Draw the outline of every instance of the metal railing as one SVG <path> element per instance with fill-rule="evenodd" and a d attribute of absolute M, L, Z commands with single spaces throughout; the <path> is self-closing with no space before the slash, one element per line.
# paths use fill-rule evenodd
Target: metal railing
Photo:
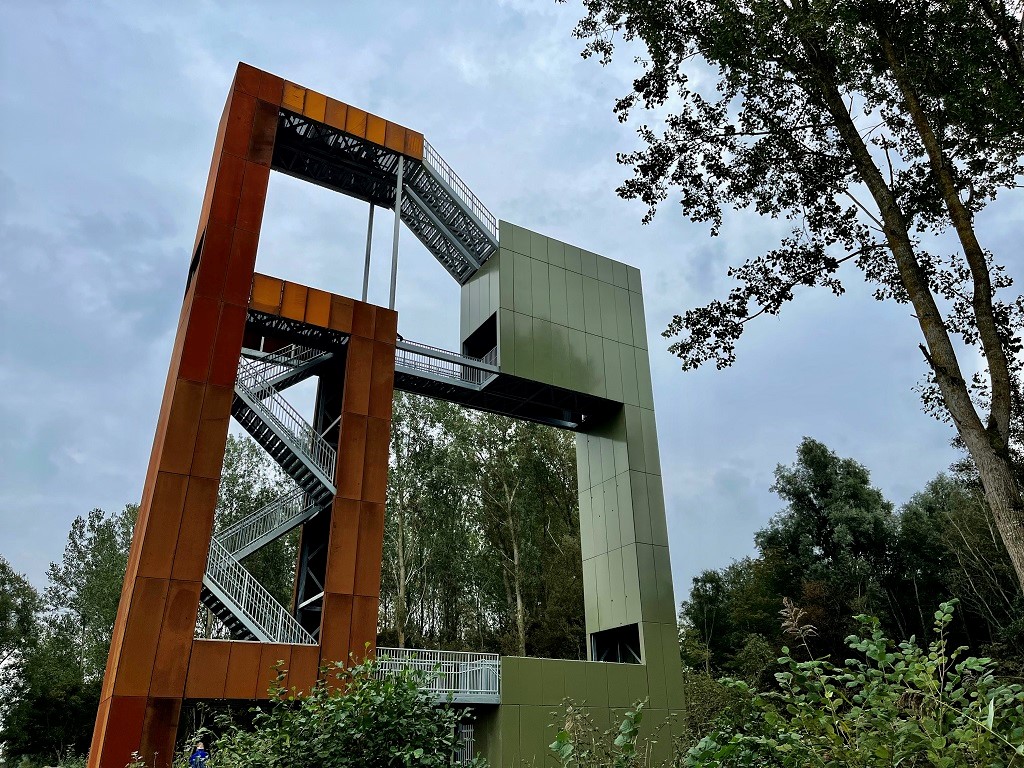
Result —
<path fill-rule="evenodd" d="M 290 372 L 322 356 L 331 354 L 322 350 L 302 346 L 295 344 L 290 344 L 276 351 L 257 358 L 257 362 L 262 364 L 263 377 L 269 380 Z"/>
<path fill-rule="evenodd" d="M 446 350 L 417 342 L 403 341 L 396 346 L 396 365 L 464 383 L 481 386 L 497 375 L 497 347 L 494 348 L 480 358 L 459 354 Z"/>
<path fill-rule="evenodd" d="M 243 623 L 255 625 L 270 642 L 297 644 L 316 644 L 315 640 L 296 620 L 228 551 L 217 539 L 210 540 L 210 552 L 205 575 L 229 602 L 227 606 Z"/>
<path fill-rule="evenodd" d="M 457 195 L 464 205 L 487 229 L 497 242 L 498 236 L 498 228 L 497 221 L 494 216 L 428 142 L 424 141 L 423 163 Z"/>
<path fill-rule="evenodd" d="M 274 388 L 256 362 L 240 358 L 236 385 L 263 411 L 260 415 L 267 421 L 275 424 L 283 431 L 292 437 L 298 447 L 304 451 L 309 459 L 329 478 L 333 478 L 336 460 L 336 452 Z"/>
<path fill-rule="evenodd" d="M 216 538 L 233 556 L 261 538 L 292 521 L 306 514 L 318 505 L 307 503 L 305 490 L 300 488 L 279 497 L 255 512 L 229 526 L 217 534 Z"/>
<path fill-rule="evenodd" d="M 378 675 L 383 676 L 411 668 L 423 671 L 427 676 L 424 689 L 441 697 L 452 696 L 454 702 L 467 701 L 500 703 L 501 658 L 495 654 L 378 647 L 376 651 Z"/>

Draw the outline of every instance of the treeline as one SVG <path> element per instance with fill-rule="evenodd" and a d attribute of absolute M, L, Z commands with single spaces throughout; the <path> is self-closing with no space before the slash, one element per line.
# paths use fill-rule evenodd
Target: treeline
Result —
<path fill-rule="evenodd" d="M 898 510 L 871 484 L 868 469 L 851 458 L 841 458 L 821 443 L 805 437 L 791 466 L 778 466 L 772 489 L 786 505 L 755 537 L 758 554 L 695 577 L 689 599 L 680 605 L 680 634 L 683 659 L 690 667 L 714 674 L 732 674 L 762 685 L 770 685 L 780 647 L 789 642 L 779 617 L 786 597 L 804 612 L 804 621 L 815 628 L 809 645 L 814 653 L 841 662 L 848 653 L 844 640 L 858 627 L 854 615 L 878 616 L 888 637 L 927 637 L 937 605 L 952 598 L 960 601 L 950 629 L 954 646 L 963 644 L 999 659 L 1004 672 L 1019 675 L 1024 666 L 1024 608 L 1010 561 L 1001 541 L 977 479 L 962 467 L 937 477 Z"/>
<path fill-rule="evenodd" d="M 573 434 L 500 416 L 473 412 L 445 402 L 398 393 L 394 402 L 378 640 L 379 645 L 497 652 L 513 655 L 586 658 L 575 447 Z"/>

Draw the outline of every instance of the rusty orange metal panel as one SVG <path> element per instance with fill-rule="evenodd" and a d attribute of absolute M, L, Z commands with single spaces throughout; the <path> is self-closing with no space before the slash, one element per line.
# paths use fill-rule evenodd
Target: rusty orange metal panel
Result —
<path fill-rule="evenodd" d="M 364 501 L 360 503 L 359 526 L 357 540 L 354 594 L 366 596 L 378 596 L 380 588 L 381 558 L 384 529 L 384 502 L 376 503 Z M 367 462 L 368 471 L 372 462 Z"/>
<path fill-rule="evenodd" d="M 317 289 L 310 288 L 308 292 L 306 305 L 305 322 L 325 328 L 329 327 L 331 304 L 331 294 Z"/>
<path fill-rule="evenodd" d="M 169 585 L 155 659 L 153 675 L 149 693 L 151 697 L 171 697 L 179 699 L 183 696 L 188 666 L 188 657 L 193 638 L 201 586 L 200 582 L 187 582 L 172 580 Z"/>
<path fill-rule="evenodd" d="M 244 158 L 248 153 L 254 122 L 257 99 L 253 95 L 235 92 L 231 99 L 231 106 L 228 116 L 224 141 L 224 152 Z"/>
<path fill-rule="evenodd" d="M 155 579 L 140 577 L 135 582 L 113 692 L 114 696 L 147 696 L 149 691 L 161 622 L 153 618 L 162 616 L 169 582 L 164 579 Z"/>
<path fill-rule="evenodd" d="M 93 747 L 89 753 L 89 757 L 87 768 L 99 768 L 100 764 L 100 757 L 102 753 L 103 741 L 109 716 L 111 700 L 109 696 L 101 696 L 93 733 L 92 742 Z"/>
<path fill-rule="evenodd" d="M 330 328 L 336 330 L 346 333 L 350 333 L 352 326 L 354 300 L 336 295 L 331 295 L 331 305 Z"/>
<path fill-rule="evenodd" d="M 268 689 L 277 681 L 279 672 L 287 670 L 291 662 L 291 646 L 283 644 L 261 644 L 260 676 L 257 682 L 256 698 L 261 699 L 268 699 Z"/>
<path fill-rule="evenodd" d="M 258 247 L 259 234 L 245 230 L 235 229 L 231 244 L 230 255 L 225 278 L 222 297 L 225 302 L 245 306 L 249 304 Z"/>
<path fill-rule="evenodd" d="M 368 417 L 366 421 L 366 435 L 364 469 L 362 484 L 362 499 L 374 502 L 384 503 L 386 499 L 386 492 L 390 427 L 388 421 L 378 418 Z"/>
<path fill-rule="evenodd" d="M 236 71 L 234 82 L 234 89 L 256 97 L 259 93 L 260 85 L 263 73 L 258 69 L 243 62 L 239 62 Z"/>
<path fill-rule="evenodd" d="M 308 288 L 305 286 L 286 281 L 284 285 L 284 294 L 281 312 L 280 316 L 299 321 L 304 321 L 306 299 Z"/>
<path fill-rule="evenodd" d="M 198 268 L 194 278 L 195 294 L 216 299 L 222 294 L 230 254 L 233 229 L 230 225 L 210 221 L 204 238 Z"/>
<path fill-rule="evenodd" d="M 102 768 L 112 768 L 129 765 L 132 760 L 132 753 L 138 750 L 141 740 L 147 701 L 145 697 L 123 696 L 115 696 L 110 699 L 108 721 L 102 746 L 94 751 L 98 753 L 96 765 Z"/>
<path fill-rule="evenodd" d="M 154 768 L 171 768 L 174 752 L 175 740 L 182 704 L 181 694 L 174 698 L 160 698 L 150 697 L 147 701 L 143 730 L 139 750 L 140 755 L 145 764 Z"/>
<path fill-rule="evenodd" d="M 346 119 L 348 106 L 344 103 L 328 97 L 326 105 L 324 122 L 331 126 L 341 130 L 346 130 Z"/>
<path fill-rule="evenodd" d="M 305 101 L 306 89 L 291 82 L 285 81 L 281 106 L 294 112 L 301 114 L 303 110 Z"/>
<path fill-rule="evenodd" d="M 307 89 L 303 113 L 304 115 L 318 122 L 324 122 L 326 106 L 326 96 L 310 89 Z"/>
<path fill-rule="evenodd" d="M 185 691 L 186 698 L 223 698 L 225 687 L 231 643 L 227 641 L 211 640 L 194 640 L 192 647 Z"/>
<path fill-rule="evenodd" d="M 350 639 L 350 652 L 357 663 L 373 655 L 376 647 L 377 621 L 379 610 L 379 600 L 375 597 L 355 595 L 353 599 L 352 619 Z"/>
<path fill-rule="evenodd" d="M 251 305 L 254 309 L 272 314 L 279 314 L 281 310 L 284 285 L 282 280 L 257 273 L 253 275 Z"/>
<path fill-rule="evenodd" d="M 367 116 L 366 112 L 350 105 L 347 110 L 345 131 L 349 133 L 361 137 L 366 137 Z"/>
<path fill-rule="evenodd" d="M 281 78 L 268 72 L 261 72 L 261 82 L 258 97 L 262 100 L 271 104 L 277 107 L 281 105 L 284 92 L 284 80 Z"/>
<path fill-rule="evenodd" d="M 166 579 L 170 577 L 174 551 L 174 542 L 177 542 L 187 485 L 187 475 L 158 472 L 151 500 L 149 504 L 144 536 L 141 541 L 141 552 L 137 574 L 146 577 Z"/>
<path fill-rule="evenodd" d="M 325 665 L 340 661 L 347 662 L 349 654 L 349 641 L 351 630 L 353 596 L 348 594 L 337 594 L 328 592 L 324 595 L 323 618 L 321 633 L 321 665 Z"/>
<path fill-rule="evenodd" d="M 375 311 L 375 316 L 374 337 L 376 340 L 393 346 L 396 342 L 397 338 L 397 330 L 398 312 L 381 307 L 377 307 Z"/>
<path fill-rule="evenodd" d="M 216 479 L 220 479 L 230 419 L 230 410 L 234 394 L 233 383 L 223 386 L 208 385 L 204 399 L 190 474 L 194 476 Z"/>
<path fill-rule="evenodd" d="M 291 661 L 287 678 L 287 686 L 289 690 L 294 690 L 298 696 L 310 693 L 318 675 L 320 649 L 316 646 L 302 645 L 293 645 L 291 649 Z"/>
<path fill-rule="evenodd" d="M 375 306 L 361 302 L 357 302 L 354 307 L 352 329 L 352 334 L 372 339 L 374 337 L 375 315 Z"/>
<path fill-rule="evenodd" d="M 405 155 L 422 161 L 423 157 L 424 138 L 422 134 L 411 130 L 407 130 L 405 148 Z"/>
<path fill-rule="evenodd" d="M 337 495 L 344 498 L 361 499 L 364 455 L 366 443 L 366 416 L 352 413 L 343 413 L 342 415 L 336 474 Z"/>
<path fill-rule="evenodd" d="M 382 118 L 372 114 L 367 114 L 366 139 L 380 145 L 384 145 L 386 133 L 386 121 Z"/>
<path fill-rule="evenodd" d="M 385 139 L 384 142 L 387 147 L 397 152 L 404 152 L 406 137 L 406 129 L 398 124 L 389 121 L 386 125 Z"/>
<path fill-rule="evenodd" d="M 226 387 L 234 385 L 245 327 L 248 306 L 224 303 L 222 307 L 208 381 L 211 386 L 221 386 Z"/>
<path fill-rule="evenodd" d="M 373 342 L 363 337 L 352 335 L 349 341 L 346 366 L 342 408 L 344 412 L 356 413 L 364 415 L 368 414 L 371 384 L 373 348 Z"/>
<path fill-rule="evenodd" d="M 189 480 L 178 538 L 172 568 L 172 578 L 179 580 L 200 582 L 204 575 L 213 527 L 213 521 L 219 483 L 217 479 L 203 478 L 192 476 Z"/>
<path fill-rule="evenodd" d="M 245 170 L 235 227 L 255 232 L 259 232 L 261 226 L 270 171 L 269 167 L 246 161 Z"/>
<path fill-rule="evenodd" d="M 229 699 L 255 699 L 257 695 L 257 690 L 262 678 L 260 663 L 262 652 L 261 644 L 250 642 L 231 642 L 224 696 Z"/>
<path fill-rule="evenodd" d="M 395 347 L 380 342 L 374 342 L 370 386 L 370 393 L 368 407 L 368 415 L 390 421 L 393 405 Z"/>
<path fill-rule="evenodd" d="M 163 443 L 159 470 L 184 475 L 189 473 L 195 449 L 195 443 L 198 430 L 205 388 L 202 384 L 178 378 L 174 386 L 174 394 L 167 420 L 167 427 Z"/>
<path fill-rule="evenodd" d="M 248 150 L 247 159 L 258 164 L 267 166 L 271 165 L 278 120 L 279 106 L 261 100 L 257 102 Z"/>
<path fill-rule="evenodd" d="M 188 321 L 178 373 L 178 377 L 196 382 L 204 382 L 208 375 L 217 325 L 219 318 L 219 302 L 209 297 L 196 296 L 193 301 L 193 305 Z"/>
<path fill-rule="evenodd" d="M 332 504 L 331 528 L 329 538 L 328 561 L 324 588 L 328 592 L 344 594 L 353 594 L 355 587 L 356 552 L 359 526 L 360 506 L 359 500 L 337 497 Z"/>

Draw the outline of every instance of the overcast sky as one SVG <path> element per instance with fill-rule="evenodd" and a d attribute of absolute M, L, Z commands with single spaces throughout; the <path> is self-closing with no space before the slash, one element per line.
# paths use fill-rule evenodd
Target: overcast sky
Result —
<path fill-rule="evenodd" d="M 350 2 L 260 3 L 0 0 L 0 273 L 0 553 L 41 587 L 48 561 L 59 558 L 71 519 L 97 506 L 111 511 L 139 500 L 218 120 L 237 61 L 242 60 L 421 131 L 497 216 L 639 267 L 643 276 L 677 599 L 686 597 L 692 576 L 753 552 L 752 536 L 781 506 L 769 490 L 775 465 L 791 462 L 801 436 L 812 436 L 865 464 L 888 499 L 901 504 L 954 459 L 948 428 L 924 416 L 912 388 L 922 372 L 916 324 L 906 307 L 875 303 L 852 273 L 847 297 L 805 292 L 779 319 L 763 317 L 750 326 L 733 369 L 682 373 L 659 334 L 673 314 L 726 292 L 725 266 L 763 250 L 785 228 L 747 213 L 732 216 L 718 239 L 684 219 L 675 200 L 665 204 L 652 225 L 641 226 L 642 205 L 618 199 L 613 190 L 629 172 L 615 163 L 615 153 L 637 147 L 634 129 L 617 122 L 610 108 L 631 82 L 628 56 L 607 69 L 583 59 L 570 32 L 581 9 L 544 0 L 507 2 Z M 360 292 L 366 207 L 350 199 L 273 174 L 257 269 L 350 296 Z M 458 286 L 407 231 L 403 234 L 397 304 L 403 336 L 454 349 L 458 343 Z M 1019 194 L 987 210 L 980 226 L 985 246 L 1005 254 L 1024 217 Z M 371 301 L 386 303 L 390 213 L 378 223 Z"/>

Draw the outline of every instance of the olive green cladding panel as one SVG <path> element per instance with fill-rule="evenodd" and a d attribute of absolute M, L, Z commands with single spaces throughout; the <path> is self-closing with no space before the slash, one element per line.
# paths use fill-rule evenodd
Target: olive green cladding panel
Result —
<path fill-rule="evenodd" d="M 616 415 L 605 423 L 588 425 L 577 432 L 577 473 L 588 658 L 592 655 L 591 634 L 628 625 L 638 626 L 642 664 L 635 665 L 520 658 L 502 658 L 502 705 L 478 719 L 478 745 L 495 765 L 554 764 L 549 753 L 551 713 L 566 696 L 585 706 L 595 722 L 603 726 L 621 722 L 621 710 L 641 698 L 650 698 L 645 723 L 653 723 L 681 706 L 681 676 L 658 442 L 639 270 L 633 267 L 503 221 L 499 224 L 500 248 L 462 289 L 461 336 L 464 341 L 495 313 L 500 372 L 622 403 Z"/>

